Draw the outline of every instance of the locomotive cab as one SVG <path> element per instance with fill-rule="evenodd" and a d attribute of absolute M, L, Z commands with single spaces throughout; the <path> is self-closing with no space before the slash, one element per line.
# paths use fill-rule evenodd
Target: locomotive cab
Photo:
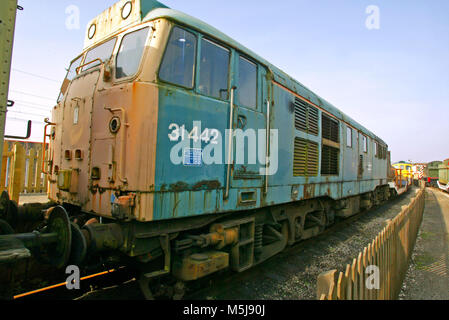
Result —
<path fill-rule="evenodd" d="M 157 133 L 158 93 L 155 77 L 171 24 L 165 20 L 143 22 L 140 15 L 139 1 L 122 1 L 98 17 L 89 24 L 86 36 L 86 48 L 80 56 L 73 60 L 62 86 L 57 106 L 52 111 L 51 134 L 45 133 L 50 141 L 46 166 L 50 179 L 49 198 L 55 201 L 79 206 L 83 211 L 92 212 L 105 217 L 112 217 L 112 204 L 119 201 L 119 197 L 131 190 L 150 194 L 154 185 L 154 160 Z M 151 220 L 151 209 L 144 214 L 125 217 L 132 219 L 136 218 L 143 221 Z M 122 22 L 133 18 L 137 20 L 127 24 Z M 117 16 L 124 17 L 121 23 L 117 23 Z M 132 203 L 135 195 L 126 198 Z"/>

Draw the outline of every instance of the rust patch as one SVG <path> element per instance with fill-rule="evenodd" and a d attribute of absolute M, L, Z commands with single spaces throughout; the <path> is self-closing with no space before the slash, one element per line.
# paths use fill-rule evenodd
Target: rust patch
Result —
<path fill-rule="evenodd" d="M 314 198 L 315 189 L 315 185 L 313 184 L 306 184 L 308 185 L 304 185 L 304 199 L 309 199 Z"/>
<path fill-rule="evenodd" d="M 98 190 L 100 194 L 100 196 L 108 190 L 105 188 L 99 187 Z"/>
<path fill-rule="evenodd" d="M 92 194 L 93 195 L 97 193 L 98 191 L 98 185 L 94 185 L 89 188 Z"/>
<path fill-rule="evenodd" d="M 174 184 L 169 185 L 171 186 L 170 187 L 169 191 L 178 192 L 188 191 L 189 185 L 187 183 L 183 182 L 178 182 Z"/>
<path fill-rule="evenodd" d="M 204 190 L 211 190 L 218 189 L 221 187 L 221 183 L 220 182 L 216 180 L 211 180 L 213 181 L 201 181 L 195 184 L 192 188 L 193 191 Z"/>
<path fill-rule="evenodd" d="M 242 165 L 236 170 L 235 170 L 233 175 L 235 179 L 249 179 L 247 180 L 256 179 L 261 179 L 259 172 L 255 171 L 251 171 L 247 169 L 247 167 Z"/>

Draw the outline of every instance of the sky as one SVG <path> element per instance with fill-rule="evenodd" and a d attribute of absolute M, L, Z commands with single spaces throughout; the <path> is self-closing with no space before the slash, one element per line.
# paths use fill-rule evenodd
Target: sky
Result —
<path fill-rule="evenodd" d="M 449 141 L 447 134 L 449 115 L 449 0 L 357 0 L 280 0 L 275 2 L 263 0 L 167 0 L 162 2 L 172 8 L 186 13 L 207 22 L 258 54 L 297 80 L 384 140 L 389 146 L 392 162 L 400 161 L 427 162 L 449 158 Z M 32 141 L 43 141 L 43 119 L 50 116 L 50 110 L 54 106 L 69 63 L 83 49 L 85 30 L 88 22 L 117 1 L 114 0 L 18 0 L 24 11 L 18 11 L 14 44 L 9 99 L 16 101 L 16 105 L 8 111 L 5 135 L 25 135 L 27 119 L 33 120 Z M 67 28 L 67 22 L 73 12 L 65 11 L 75 5 L 79 10 L 79 28 Z"/>

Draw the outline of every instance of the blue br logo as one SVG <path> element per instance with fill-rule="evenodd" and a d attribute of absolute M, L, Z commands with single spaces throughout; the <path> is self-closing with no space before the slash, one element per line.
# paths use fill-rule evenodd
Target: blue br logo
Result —
<path fill-rule="evenodd" d="M 201 166 L 202 164 L 202 149 L 186 148 L 184 150 L 183 164 L 186 166 Z"/>

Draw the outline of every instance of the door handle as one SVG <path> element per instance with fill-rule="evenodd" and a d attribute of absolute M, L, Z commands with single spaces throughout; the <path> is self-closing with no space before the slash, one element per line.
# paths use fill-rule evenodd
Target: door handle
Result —
<path fill-rule="evenodd" d="M 243 115 L 238 115 L 237 122 L 237 128 L 242 129 L 247 125 L 247 118 Z"/>
<path fill-rule="evenodd" d="M 224 198 L 227 199 L 229 195 L 230 183 L 231 163 L 232 159 L 233 137 L 233 131 L 234 109 L 234 94 L 236 87 L 237 86 L 233 86 L 231 89 L 230 110 L 229 127 L 228 148 L 228 154 L 227 171 L 226 186 L 226 190 Z"/>

